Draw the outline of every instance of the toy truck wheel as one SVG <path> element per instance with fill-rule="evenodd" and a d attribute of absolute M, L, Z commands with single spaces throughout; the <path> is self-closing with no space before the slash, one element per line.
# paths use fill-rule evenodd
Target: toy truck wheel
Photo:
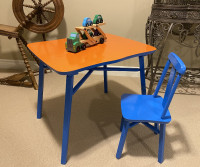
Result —
<path fill-rule="evenodd" d="M 104 42 L 104 38 L 100 38 L 100 44 L 103 44 Z"/>
<path fill-rule="evenodd" d="M 103 23 L 103 19 L 99 22 L 102 23 Z"/>
<path fill-rule="evenodd" d="M 90 25 L 87 23 L 86 26 L 87 27 Z"/>
<path fill-rule="evenodd" d="M 86 49 L 86 44 L 82 44 L 81 49 L 84 50 Z"/>
<path fill-rule="evenodd" d="M 76 51 L 76 52 L 80 52 L 80 46 L 77 46 Z"/>
<path fill-rule="evenodd" d="M 96 24 L 99 24 L 99 21 L 97 19 Z"/>

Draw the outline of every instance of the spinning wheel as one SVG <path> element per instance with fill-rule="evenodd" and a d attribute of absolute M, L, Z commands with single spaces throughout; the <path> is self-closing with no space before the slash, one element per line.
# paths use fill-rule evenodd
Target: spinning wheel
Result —
<path fill-rule="evenodd" d="M 51 31 L 58 27 L 58 26 L 61 22 L 63 18 L 64 12 L 64 6 L 62 0 L 48 0 L 50 1 L 44 0 L 13 0 L 13 4 L 12 2 L 13 7 L 13 11 L 16 18 L 19 22 L 21 24 L 23 24 L 26 19 L 26 16 L 33 11 L 35 12 L 35 17 L 28 21 L 28 24 L 22 26 L 25 26 L 23 27 L 33 32 L 38 33 L 46 33 Z"/>
<path fill-rule="evenodd" d="M 44 41 L 45 39 L 45 33 L 49 32 L 53 30 L 58 27 L 58 26 L 61 22 L 63 18 L 64 12 L 64 6 L 62 0 L 13 0 L 12 5 L 14 14 L 17 20 L 19 21 L 20 25 L 17 27 L 9 26 L 0 24 L 0 35 L 6 36 L 10 39 L 12 38 L 16 38 L 17 43 L 26 67 L 28 71 L 20 74 L 15 74 L 15 75 L 0 79 L 0 84 L 7 85 L 29 86 L 33 86 L 36 89 L 38 89 L 38 86 L 34 76 L 34 72 L 32 70 L 27 57 L 25 53 L 24 48 L 27 48 L 27 43 L 25 39 L 24 39 L 22 35 L 23 31 L 23 27 L 33 32 L 38 33 L 42 33 Z M 38 64 L 39 64 L 39 60 L 33 55 L 31 54 Z M 25 47 L 22 46 L 24 45 Z"/>

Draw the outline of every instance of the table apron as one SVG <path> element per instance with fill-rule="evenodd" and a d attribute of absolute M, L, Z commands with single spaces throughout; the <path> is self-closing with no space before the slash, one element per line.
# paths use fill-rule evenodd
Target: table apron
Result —
<path fill-rule="evenodd" d="M 105 67 L 96 67 L 92 69 L 89 70 L 85 75 L 76 85 L 73 89 L 73 96 L 82 85 L 89 77 L 93 72 L 94 70 L 99 71 L 130 71 L 128 72 L 135 71 L 140 71 L 140 68 L 125 68 L 111 67 L 107 67 L 103 66 Z"/>

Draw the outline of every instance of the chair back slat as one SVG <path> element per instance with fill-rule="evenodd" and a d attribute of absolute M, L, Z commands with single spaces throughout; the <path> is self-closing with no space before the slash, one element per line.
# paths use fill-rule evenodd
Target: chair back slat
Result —
<path fill-rule="evenodd" d="M 164 107 L 166 103 L 172 89 L 172 85 L 173 86 L 176 74 L 176 71 L 173 66 L 172 66 L 168 81 L 165 93 L 164 97 L 163 104 L 162 103 L 163 107 Z"/>
<path fill-rule="evenodd" d="M 169 106 L 173 97 L 177 87 L 182 76 L 183 75 L 179 74 L 178 75 L 174 83 L 174 85 L 167 100 L 166 101 L 163 112 L 161 118 L 163 119 L 167 119 L 166 114 Z"/>
<path fill-rule="evenodd" d="M 172 52 L 168 55 L 168 59 L 169 59 L 166 64 L 162 74 L 155 91 L 154 93 L 154 97 L 156 97 L 159 91 L 165 77 L 168 70 L 170 66 L 171 63 L 172 65 L 172 66 L 168 81 L 167 86 L 165 93 L 164 98 L 162 105 L 163 105 L 163 110 L 161 118 L 163 119 L 167 119 L 166 114 L 169 106 L 173 97 L 180 80 L 182 76 L 185 72 L 186 71 L 186 67 L 184 63 L 182 61 L 176 54 Z"/>
<path fill-rule="evenodd" d="M 165 77 L 170 65 L 170 61 L 168 60 L 165 66 L 159 81 L 157 85 L 156 89 L 154 93 L 154 97 L 156 97 L 157 96 L 163 82 Z"/>

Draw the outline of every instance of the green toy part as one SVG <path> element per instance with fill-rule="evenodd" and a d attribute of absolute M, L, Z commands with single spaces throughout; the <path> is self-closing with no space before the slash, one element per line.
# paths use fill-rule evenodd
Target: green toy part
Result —
<path fill-rule="evenodd" d="M 79 33 L 75 32 L 73 32 L 71 33 L 69 38 L 67 38 L 67 40 L 65 44 L 67 50 L 71 52 L 75 52 L 74 53 L 81 51 L 79 50 L 84 50 L 86 48 L 85 44 L 84 44 L 80 42 Z"/>
<path fill-rule="evenodd" d="M 103 23 L 103 19 L 102 16 L 97 14 L 98 15 L 95 15 L 93 22 L 93 24 L 96 24 Z"/>

